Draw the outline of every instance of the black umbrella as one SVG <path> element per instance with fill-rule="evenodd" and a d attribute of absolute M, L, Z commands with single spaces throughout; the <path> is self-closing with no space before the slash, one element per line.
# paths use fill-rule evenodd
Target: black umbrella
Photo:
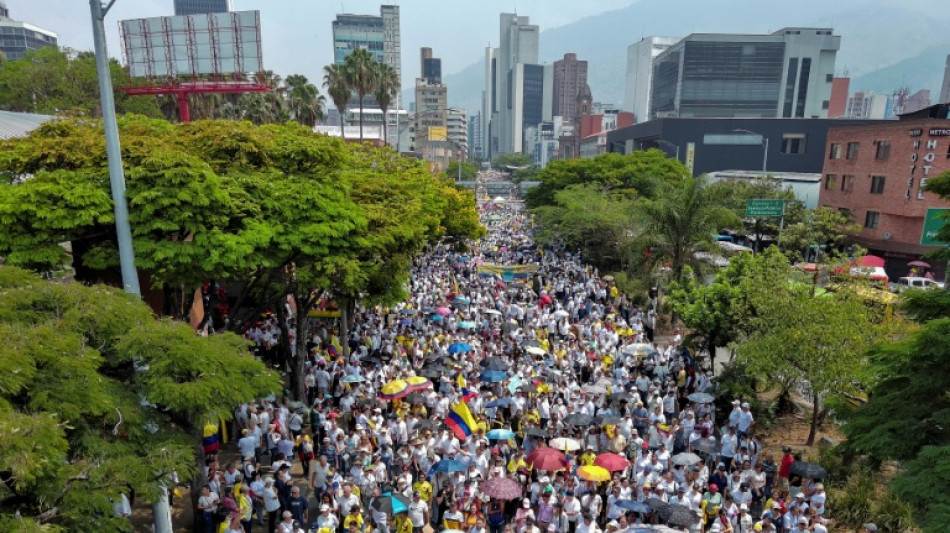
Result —
<path fill-rule="evenodd" d="M 481 367 L 488 369 L 498 369 L 502 370 L 507 369 L 508 363 L 505 359 L 498 357 L 492 356 L 484 359 L 479 363 Z"/>
<path fill-rule="evenodd" d="M 608 399 L 612 402 L 617 402 L 625 400 L 628 401 L 632 399 L 632 397 L 629 393 L 623 392 L 619 392 L 617 393 L 613 393 L 608 396 Z"/>
<path fill-rule="evenodd" d="M 435 429 L 442 425 L 438 422 L 430 419 L 423 419 L 416 423 L 413 429 L 420 431 L 427 429 Z"/>
<path fill-rule="evenodd" d="M 804 478 L 817 479 L 825 479 L 828 474 L 826 470 L 818 464 L 802 461 L 796 461 L 790 466 L 790 474 Z"/>
<path fill-rule="evenodd" d="M 682 505 L 675 504 L 668 505 L 658 510 L 658 514 L 661 520 L 672 526 L 690 527 L 699 521 L 699 516 L 688 507 Z"/>
<path fill-rule="evenodd" d="M 536 388 L 533 384 L 527 383 L 523 383 L 519 388 L 519 390 L 524 392 L 527 393 L 534 393 L 538 390 Z"/>
<path fill-rule="evenodd" d="M 658 497 L 651 497 L 646 500 L 646 504 L 650 506 L 654 511 L 660 511 L 669 505 Z"/>
<path fill-rule="evenodd" d="M 712 454 L 716 453 L 718 447 L 715 439 L 709 438 L 700 439 L 691 444 L 692 450 L 696 452 L 700 452 L 708 454 Z"/>
<path fill-rule="evenodd" d="M 394 494 L 390 495 L 385 495 L 379 496 L 373 499 L 370 504 L 370 507 L 378 512 L 392 514 L 394 510 L 394 501 L 397 501 L 407 508 L 409 507 L 410 503 L 409 499 L 400 494 Z"/>
<path fill-rule="evenodd" d="M 615 425 L 619 424 L 622 420 L 620 417 L 612 415 L 598 415 L 593 418 L 593 422 L 598 425 Z"/>
<path fill-rule="evenodd" d="M 381 363 L 383 361 L 379 357 L 371 356 L 361 360 L 361 366 L 371 366 L 376 365 Z"/>
<path fill-rule="evenodd" d="M 592 423 L 592 419 L 589 415 L 578 413 L 574 413 L 569 415 L 564 419 L 564 423 L 568 425 L 579 426 L 588 426 Z"/>
<path fill-rule="evenodd" d="M 545 430 L 538 428 L 532 427 L 524 428 L 523 432 L 525 436 L 529 436 L 536 437 L 545 438 L 549 436 Z"/>
<path fill-rule="evenodd" d="M 408 395 L 404 400 L 413 405 L 419 405 L 424 404 L 426 400 L 424 396 L 417 393 L 413 393 Z"/>
<path fill-rule="evenodd" d="M 425 377 L 432 379 L 439 379 L 445 372 L 435 368 L 430 367 L 426 368 L 423 368 L 420 374 Z"/>

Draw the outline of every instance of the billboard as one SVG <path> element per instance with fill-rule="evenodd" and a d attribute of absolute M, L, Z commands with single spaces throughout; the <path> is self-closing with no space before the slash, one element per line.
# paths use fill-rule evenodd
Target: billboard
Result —
<path fill-rule="evenodd" d="M 263 70 L 260 34 L 260 15 L 258 11 L 240 11 L 224 13 L 210 13 L 197 15 L 158 17 L 120 21 L 120 30 L 123 56 L 132 78 L 170 78 L 224 75 L 240 73 L 255 73 Z"/>
<path fill-rule="evenodd" d="M 939 233 L 947 222 L 947 213 L 950 209 L 944 208 L 928 208 L 924 222 L 920 244 L 924 246 L 943 246 L 949 244 L 939 239 Z"/>
<path fill-rule="evenodd" d="M 448 137 L 447 134 L 447 127 L 443 126 L 429 126 L 427 132 L 428 130 L 428 141 L 446 141 Z"/>

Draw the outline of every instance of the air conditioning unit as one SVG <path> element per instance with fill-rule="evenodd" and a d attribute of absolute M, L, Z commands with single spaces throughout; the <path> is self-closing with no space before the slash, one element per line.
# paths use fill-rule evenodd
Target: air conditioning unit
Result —
<path fill-rule="evenodd" d="M 883 235 L 883 239 L 885 240 L 889 240 L 892 238 L 892 234 L 888 232 L 885 232 Z"/>

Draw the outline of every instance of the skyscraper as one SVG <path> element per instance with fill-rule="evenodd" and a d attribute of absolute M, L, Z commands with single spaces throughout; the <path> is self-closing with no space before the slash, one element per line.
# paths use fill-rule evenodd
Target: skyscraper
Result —
<path fill-rule="evenodd" d="M 424 79 L 429 83 L 441 83 L 441 59 L 433 57 L 431 48 L 427 47 L 422 47 L 420 53 L 420 77 Z"/>
<path fill-rule="evenodd" d="M 415 80 L 415 104 L 416 108 L 415 123 L 415 149 L 417 150 L 429 141 L 445 141 L 447 137 L 446 131 L 448 118 L 447 89 L 441 82 L 441 77 L 425 76 L 425 68 L 427 64 L 431 66 L 440 60 L 432 56 L 432 48 L 425 47 L 420 50 L 420 65 L 422 69 L 421 76 Z M 435 135 L 430 135 L 430 128 L 434 128 Z"/>
<path fill-rule="evenodd" d="M 503 153 L 519 152 L 523 150 L 524 127 L 535 126 L 542 120 L 550 120 L 552 104 L 553 67 L 538 64 L 539 26 L 529 24 L 529 17 L 504 12 L 500 16 L 500 33 L 499 48 L 486 48 L 486 66 L 485 89 L 483 96 L 482 125 L 483 147 L 488 158 Z"/>
<path fill-rule="evenodd" d="M 362 48 L 371 51 L 376 61 L 387 64 L 395 70 L 401 86 L 401 47 L 399 6 L 383 5 L 380 9 L 380 16 L 371 15 L 339 14 L 332 23 L 332 29 L 334 44 L 334 62 L 340 65 L 353 50 Z M 401 91 L 398 91 L 393 107 L 401 110 Z"/>
<path fill-rule="evenodd" d="M 945 70 L 938 103 L 950 103 L 950 55 L 948 55 L 946 59 L 946 63 Z"/>
<path fill-rule="evenodd" d="M 830 104 L 835 60 L 840 41 L 831 28 L 784 28 L 768 35 L 734 34 L 690 34 L 654 58 L 650 110 L 650 117 L 794 117 L 825 118 Z"/>
<path fill-rule="evenodd" d="M 21 59 L 30 51 L 37 50 L 45 46 L 58 46 L 58 37 L 56 33 L 46 30 L 25 22 L 16 21 L 9 18 L 9 12 L 4 1 L 0 0 L 0 33 L 2 37 L 0 41 L 0 51 L 5 59 L 12 60 Z"/>
<path fill-rule="evenodd" d="M 679 38 L 669 37 L 646 37 L 628 47 L 627 56 L 626 87 L 622 109 L 634 113 L 636 121 L 646 121 L 649 117 L 653 70 L 653 60 L 662 52 L 677 42 Z"/>
<path fill-rule="evenodd" d="M 212 13 L 225 13 L 233 10 L 233 4 L 232 0 L 174 0 L 174 10 L 176 16 Z"/>
<path fill-rule="evenodd" d="M 587 84 L 588 62 L 584 60 L 578 60 L 575 53 L 565 53 L 562 59 L 554 62 L 553 71 L 553 104 L 552 115 L 564 117 L 569 120 L 575 116 L 575 105 L 578 95 L 583 87 Z"/>

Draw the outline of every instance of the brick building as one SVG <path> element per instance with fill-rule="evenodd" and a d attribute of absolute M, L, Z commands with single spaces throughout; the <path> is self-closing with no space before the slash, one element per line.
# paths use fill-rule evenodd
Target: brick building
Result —
<path fill-rule="evenodd" d="M 575 53 L 565 53 L 562 59 L 554 62 L 553 81 L 552 116 L 561 116 L 569 120 L 573 119 L 577 113 L 577 100 L 587 85 L 588 69 L 588 62 L 584 60 L 578 60 Z"/>
<path fill-rule="evenodd" d="M 887 260 L 885 269 L 892 280 L 909 272 L 908 263 L 942 246 L 922 244 L 923 229 L 929 210 L 950 208 L 950 203 L 922 190 L 928 179 L 950 170 L 950 118 L 947 105 L 937 105 L 902 117 L 897 121 L 887 121 L 864 125 L 836 126 L 829 129 L 823 169 L 819 204 L 840 209 L 849 213 L 853 222 L 862 225 L 862 231 L 853 237 L 853 241 Z M 934 264 L 937 279 L 942 279 L 945 265 Z"/>

